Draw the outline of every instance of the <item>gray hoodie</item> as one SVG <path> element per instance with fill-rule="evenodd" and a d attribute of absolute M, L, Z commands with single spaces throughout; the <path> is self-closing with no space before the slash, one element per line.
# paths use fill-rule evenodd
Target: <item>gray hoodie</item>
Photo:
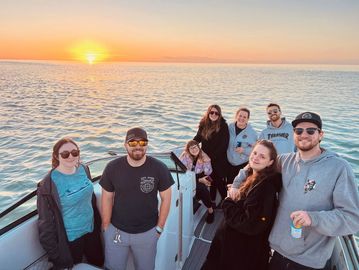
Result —
<path fill-rule="evenodd" d="M 272 141 L 275 146 L 278 153 L 279 154 L 289 153 L 295 151 L 295 148 L 293 136 L 293 128 L 291 124 L 285 120 L 285 118 L 280 119 L 283 121 L 280 127 L 274 127 L 271 122 L 272 121 L 267 121 L 267 128 L 264 129 L 260 134 L 258 139 L 264 139 Z"/>
<path fill-rule="evenodd" d="M 256 143 L 257 139 L 257 133 L 253 128 L 248 122 L 246 128 L 241 131 L 237 136 L 236 133 L 236 127 L 235 129 L 236 121 L 228 126 L 229 132 L 229 142 L 227 150 L 227 158 L 231 165 L 236 166 L 240 165 L 247 162 L 249 158 L 250 153 L 254 144 Z M 240 154 L 235 151 L 236 147 L 238 147 L 239 142 L 244 149 L 244 153 Z"/>
<path fill-rule="evenodd" d="M 359 200 L 358 189 L 352 169 L 347 162 L 335 154 L 328 151 L 324 150 L 321 155 L 311 160 L 305 161 L 301 160 L 299 153 L 292 153 L 279 156 L 279 162 L 282 168 L 283 186 L 279 198 L 280 203 L 274 225 L 269 238 L 271 248 L 293 261 L 306 266 L 314 268 L 323 268 L 333 252 L 335 241 L 335 236 L 347 235 L 355 233 L 359 231 Z M 292 237 L 290 231 L 291 220 L 290 215 L 292 211 L 302 210 L 307 211 L 311 218 L 312 222 L 311 226 L 302 228 L 302 237 L 298 239 Z"/>

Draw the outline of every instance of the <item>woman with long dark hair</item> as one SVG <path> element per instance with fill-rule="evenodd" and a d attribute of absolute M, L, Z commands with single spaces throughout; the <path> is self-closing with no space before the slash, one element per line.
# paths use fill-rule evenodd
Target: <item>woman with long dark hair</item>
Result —
<path fill-rule="evenodd" d="M 190 170 L 194 172 L 196 176 L 196 199 L 201 200 L 208 210 L 206 218 L 206 223 L 212 223 L 214 219 L 214 209 L 213 211 L 210 195 L 208 188 L 211 184 L 211 178 L 208 177 L 212 172 L 211 160 L 208 156 L 200 147 L 197 141 L 191 139 L 186 145 L 184 150 L 180 157 L 180 159 L 185 166 Z"/>
<path fill-rule="evenodd" d="M 101 219 L 96 204 L 96 198 L 93 191 L 90 174 L 88 168 L 80 163 L 80 150 L 77 144 L 71 138 L 62 138 L 53 146 L 52 161 L 52 168 L 50 171 L 38 185 L 37 196 L 37 207 L 39 216 L 38 225 L 40 242 L 45 251 L 47 251 L 49 260 L 53 265 L 53 269 L 58 269 L 71 268 L 76 264 L 81 263 L 85 255 L 87 263 L 102 267 L 104 260 L 103 250 L 100 235 Z"/>
<path fill-rule="evenodd" d="M 218 190 L 223 200 L 226 196 L 226 184 L 225 179 L 227 172 L 227 166 L 228 164 L 226 152 L 228 147 L 229 137 L 228 125 L 222 115 L 221 107 L 215 104 L 209 106 L 206 112 L 199 123 L 199 128 L 194 140 L 202 144 L 202 150 L 210 157 L 213 170 L 211 176 L 213 182 L 210 188 L 211 201 L 214 202 L 216 197 L 216 191 Z"/>
<path fill-rule="evenodd" d="M 277 166 L 277 152 L 272 142 L 265 140 L 261 140 L 256 143 L 249 157 L 249 167 L 246 178 L 241 184 L 238 191 L 230 194 L 224 201 L 222 205 L 224 213 L 224 221 L 217 231 L 202 269 L 206 270 L 213 269 L 223 269 L 230 270 L 235 269 L 258 270 L 266 270 L 270 252 L 268 237 L 275 218 L 277 206 L 277 194 L 280 190 L 281 186 L 281 175 L 278 171 Z"/>

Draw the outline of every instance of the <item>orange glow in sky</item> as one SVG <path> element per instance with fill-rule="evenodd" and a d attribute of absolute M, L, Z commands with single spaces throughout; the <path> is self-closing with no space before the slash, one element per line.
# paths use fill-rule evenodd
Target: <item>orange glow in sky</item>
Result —
<path fill-rule="evenodd" d="M 86 40 L 88 41 L 80 41 L 72 45 L 71 45 L 69 50 L 73 58 L 71 59 L 75 60 L 90 64 L 93 64 L 105 61 L 109 58 L 108 50 L 105 47 L 105 46 L 97 42 Z"/>
<path fill-rule="evenodd" d="M 270 1 L 266 0 L 232 0 L 224 1 L 196 0 L 170 1 L 166 0 L 150 1 L 145 0 L 123 1 L 114 0 L 98 1 L 94 0 L 82 1 L 64 0 L 60 1 L 16 0 L 17 1 L 2 1 L 0 11 L 0 59 L 71 60 L 92 64 L 109 61 L 201 62 L 252 63 L 343 64 L 359 64 L 359 37 L 358 33 L 359 17 L 359 0 L 336 1 L 320 0 L 311 1 L 283 0 Z"/>

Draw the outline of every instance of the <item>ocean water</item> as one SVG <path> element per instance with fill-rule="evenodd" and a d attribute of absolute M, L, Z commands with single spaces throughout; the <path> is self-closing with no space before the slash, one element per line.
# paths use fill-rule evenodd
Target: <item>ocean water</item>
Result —
<path fill-rule="evenodd" d="M 0 212 L 12 203 L 36 188 L 36 184 L 50 168 L 51 148 L 60 137 L 71 136 L 80 144 L 82 161 L 108 156 L 108 150 L 121 151 L 126 131 L 129 127 L 142 126 L 148 131 L 150 143 L 149 152 L 158 152 L 183 146 L 185 142 L 195 135 L 199 121 L 209 104 L 216 103 L 222 107 L 223 113 L 228 122 L 233 121 L 235 111 L 240 106 L 247 106 L 251 111 L 250 122 L 258 132 L 265 127 L 266 118 L 265 107 L 270 102 L 280 103 L 284 117 L 291 121 L 298 113 L 309 110 L 317 112 L 322 116 L 325 135 L 322 146 L 336 152 L 349 162 L 354 170 L 357 182 L 359 178 L 359 90 L 359 66 L 262 65 L 218 64 L 113 63 L 91 65 L 58 62 L 0 61 Z"/>

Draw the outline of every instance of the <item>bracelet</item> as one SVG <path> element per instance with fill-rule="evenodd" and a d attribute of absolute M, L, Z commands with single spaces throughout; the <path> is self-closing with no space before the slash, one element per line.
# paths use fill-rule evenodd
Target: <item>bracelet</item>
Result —
<path fill-rule="evenodd" d="M 161 234 L 163 232 L 163 228 L 159 227 L 161 226 L 156 226 L 156 228 L 155 228 L 158 234 Z"/>

